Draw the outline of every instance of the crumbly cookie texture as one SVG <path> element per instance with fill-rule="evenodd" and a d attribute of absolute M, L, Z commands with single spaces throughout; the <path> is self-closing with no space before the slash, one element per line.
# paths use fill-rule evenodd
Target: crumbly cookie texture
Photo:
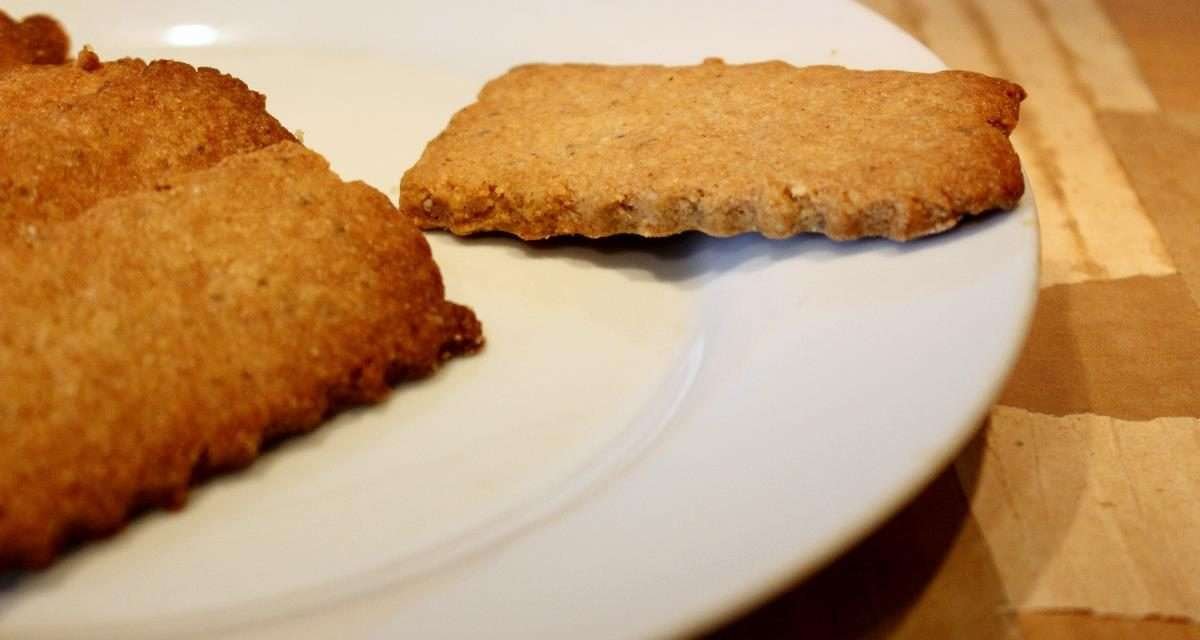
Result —
<path fill-rule="evenodd" d="M 146 63 L 136 59 L 124 59 L 103 63 L 91 48 L 83 48 L 75 60 L 68 64 L 54 65 L 27 65 L 0 76 L 0 126 L 33 115 L 38 115 L 44 118 L 54 113 L 53 109 L 68 110 L 71 102 L 95 94 L 114 82 L 131 82 L 146 71 Z"/>
<path fill-rule="evenodd" d="M 445 301 L 441 276 L 422 233 L 399 215 L 386 196 L 361 183 L 342 183 L 317 154 L 287 141 L 267 149 L 232 157 L 209 169 L 164 181 L 154 190 L 108 199 L 73 221 L 52 226 L 38 244 L 0 245 L 0 497 L 0 568 L 45 566 L 68 543 L 113 533 L 141 508 L 181 505 L 194 479 L 252 462 L 264 441 L 313 428 L 342 407 L 381 400 L 395 381 L 429 374 L 449 357 L 479 349 L 483 340 L 479 323 L 470 309 Z"/>
<path fill-rule="evenodd" d="M 1018 158 L 1009 141 L 1025 92 L 1015 83 L 961 70 L 930 73 L 852 70 L 833 66 L 795 67 L 779 61 L 730 66 L 714 58 L 694 67 L 529 64 L 515 68 L 484 86 L 476 102 L 457 113 L 401 181 L 400 207 L 422 227 L 462 234 L 499 230 L 530 240 L 562 235 L 598 237 L 624 233 L 659 237 L 696 229 L 717 237 L 755 231 L 774 239 L 812 231 L 841 241 L 870 235 L 905 240 L 949 229 L 965 215 L 1015 207 L 1025 189 Z"/>
<path fill-rule="evenodd" d="M 155 187 L 187 172 L 209 168 L 228 156 L 263 148 L 295 138 L 266 110 L 266 97 L 249 89 L 242 81 L 211 68 L 196 68 L 181 62 L 128 59 L 100 63 L 95 54 L 85 49 L 75 65 L 19 67 L 0 75 L 0 243 L 35 239 L 45 225 L 72 219 L 103 199 Z"/>

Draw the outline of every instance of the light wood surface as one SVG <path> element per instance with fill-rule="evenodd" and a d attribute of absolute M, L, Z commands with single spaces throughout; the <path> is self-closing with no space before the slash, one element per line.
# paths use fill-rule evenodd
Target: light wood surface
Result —
<path fill-rule="evenodd" d="M 1200 0 L 864 0 L 936 52 L 952 67 L 976 70 L 1018 81 L 1030 92 L 1014 139 L 1039 205 L 1043 246 L 1042 292 L 1032 333 L 1010 382 L 977 438 L 931 486 L 891 521 L 825 570 L 712 634 L 716 638 L 1155 638 L 1200 639 Z"/>

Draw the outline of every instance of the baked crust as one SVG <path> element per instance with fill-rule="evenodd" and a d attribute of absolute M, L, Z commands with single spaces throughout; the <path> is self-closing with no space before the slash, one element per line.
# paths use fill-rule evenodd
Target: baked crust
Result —
<path fill-rule="evenodd" d="M 54 106 L 97 93 L 106 85 L 117 80 L 127 81 L 145 72 L 146 65 L 142 60 L 126 59 L 102 63 L 91 49 L 84 49 L 72 64 L 52 65 L 31 65 L 0 75 L 0 124 L 14 121 L 32 114 L 38 114 L 44 117 L 52 115 Z"/>
<path fill-rule="evenodd" d="M 475 103 L 458 112 L 401 181 L 400 207 L 421 226 L 463 234 L 500 230 L 529 240 L 571 234 L 595 237 L 626 233 L 660 237 L 692 230 L 723 236 L 755 231 L 773 239 L 814 231 L 842 241 L 872 235 L 904 240 L 952 228 L 962 216 L 1017 205 L 1024 187 L 1018 158 L 1009 141 L 1025 92 L 1016 84 L 975 73 L 954 71 L 926 74 L 895 71 L 860 71 L 831 66 L 795 67 L 780 61 L 731 66 L 713 59 L 692 67 L 527 64 L 486 84 Z"/>
<path fill-rule="evenodd" d="M 251 463 L 265 440 L 310 429 L 344 406 L 379 401 L 396 381 L 430 374 L 444 359 L 480 348 L 481 327 L 470 309 L 445 301 L 441 276 L 422 233 L 401 217 L 385 196 L 361 183 L 342 183 L 319 156 L 292 142 L 233 157 L 213 168 L 163 182 L 156 190 L 106 200 L 71 223 L 52 226 L 39 243 L 0 246 L 0 390 L 0 567 L 43 567 L 68 542 L 114 533 L 138 508 L 182 505 L 193 478 Z"/>
<path fill-rule="evenodd" d="M 78 64 L 46 67 L 24 65 L 0 76 L 0 168 L 0 244 L 16 237 L 35 238 L 45 224 L 74 218 L 102 199 L 152 188 L 176 175 L 212 166 L 229 155 L 260 149 L 295 137 L 265 110 L 265 98 L 239 80 L 209 68 L 196 68 L 180 62 L 127 59 L 101 64 L 86 50 Z"/>

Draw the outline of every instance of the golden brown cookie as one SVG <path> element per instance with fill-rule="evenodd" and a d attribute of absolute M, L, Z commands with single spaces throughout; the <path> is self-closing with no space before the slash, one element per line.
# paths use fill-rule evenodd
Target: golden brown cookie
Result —
<path fill-rule="evenodd" d="M 841 240 L 873 235 L 904 240 L 948 229 L 965 215 L 1015 206 L 1024 191 L 1020 165 L 1008 137 L 1017 122 L 1024 91 L 1016 84 L 974 73 L 953 71 L 928 74 L 893 71 L 861 71 L 829 66 L 795 67 L 780 61 L 731 66 L 712 59 L 696 66 L 531 65 L 518 67 L 485 85 L 476 102 L 457 113 L 402 179 L 400 209 L 424 228 L 443 228 L 459 234 L 498 230 L 529 239 L 571 234 L 595 237 L 627 233 L 658 237 L 695 229 L 718 237 L 754 231 L 775 239 L 813 231 Z"/>
<path fill-rule="evenodd" d="M 441 277 L 423 235 L 398 213 L 387 197 L 361 183 L 342 183 L 319 156 L 292 142 L 229 158 L 214 168 L 161 182 L 154 190 L 106 200 L 69 224 L 54 225 L 40 243 L 0 246 L 0 390 L 0 568 L 45 566 L 67 542 L 114 533 L 138 508 L 182 505 L 193 477 L 251 463 L 265 440 L 310 429 L 343 407 L 380 400 L 396 381 L 427 375 L 448 357 L 477 350 L 482 343 L 481 327 L 470 309 L 445 301 Z"/>
<path fill-rule="evenodd" d="M 69 38 L 59 23 L 52 18 L 44 15 L 28 16 L 19 22 L 15 21 L 5 12 L 0 11 L 0 73 L 12 68 L 29 64 L 61 64 L 66 60 L 69 46 Z"/>
<path fill-rule="evenodd" d="M 52 65 L 32 65 L 0 75 L 0 125 L 21 118 L 32 112 L 51 113 L 47 107 L 94 94 L 107 84 L 123 77 L 136 76 L 144 72 L 146 64 L 139 60 L 130 59 L 101 63 L 94 52 L 85 48 L 72 64 Z"/>
<path fill-rule="evenodd" d="M 0 95 L 23 95 L 0 107 L 0 231 L 0 244 L 16 237 L 35 238 L 47 223 L 72 219 L 104 198 L 154 187 L 178 174 L 210 167 L 228 156 L 295 139 L 265 108 L 265 98 L 235 78 L 213 70 L 171 61 L 122 60 L 103 64 L 86 62 L 91 56 L 81 55 L 80 64 L 51 67 L 23 66 L 0 75 Z"/>

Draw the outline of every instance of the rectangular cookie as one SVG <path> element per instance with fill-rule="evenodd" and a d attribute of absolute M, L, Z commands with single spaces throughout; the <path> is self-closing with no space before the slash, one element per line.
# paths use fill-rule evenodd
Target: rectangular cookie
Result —
<path fill-rule="evenodd" d="M 265 440 L 311 429 L 344 406 L 379 401 L 396 381 L 430 374 L 444 359 L 478 349 L 484 338 L 472 310 L 445 300 L 442 280 L 424 237 L 382 194 L 361 183 L 342 183 L 319 155 L 287 141 L 267 149 L 231 157 L 215 167 L 161 182 L 154 190 L 108 199 L 70 223 L 52 226 L 37 244 L 0 245 L 0 391 L 0 568 L 45 566 L 68 543 L 115 532 L 140 508 L 181 505 L 194 477 L 251 463 Z"/>
<path fill-rule="evenodd" d="M 659 237 L 695 229 L 718 237 L 755 231 L 774 239 L 813 231 L 841 241 L 870 235 L 905 240 L 952 228 L 962 216 L 1015 206 L 1024 191 L 1019 160 L 1009 141 L 1025 92 L 1016 84 L 975 73 L 954 71 L 927 74 L 896 71 L 862 71 L 830 66 L 796 67 L 778 61 L 738 65 L 710 60 L 686 67 L 537 64 L 518 67 L 485 85 L 476 102 L 457 113 L 402 179 L 400 207 L 422 227 L 463 234 L 500 230 L 528 240 L 573 234 L 594 237 L 625 233 Z"/>

